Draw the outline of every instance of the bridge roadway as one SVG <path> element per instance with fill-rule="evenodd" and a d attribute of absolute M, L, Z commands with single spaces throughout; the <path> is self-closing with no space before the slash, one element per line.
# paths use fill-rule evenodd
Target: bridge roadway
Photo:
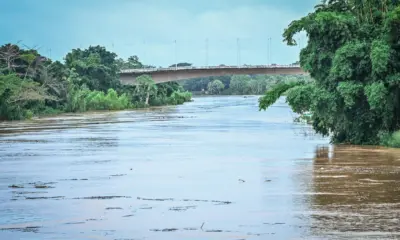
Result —
<path fill-rule="evenodd" d="M 156 83 L 160 83 L 188 79 L 213 76 L 234 75 L 254 75 L 258 74 L 281 75 L 307 75 L 307 73 L 303 71 L 299 65 L 255 65 L 253 66 L 246 65 L 242 66 L 222 66 L 200 67 L 181 67 L 159 68 L 132 69 L 122 70 L 120 73 L 120 80 L 123 85 L 134 85 L 137 77 L 144 74 L 150 75 Z"/>

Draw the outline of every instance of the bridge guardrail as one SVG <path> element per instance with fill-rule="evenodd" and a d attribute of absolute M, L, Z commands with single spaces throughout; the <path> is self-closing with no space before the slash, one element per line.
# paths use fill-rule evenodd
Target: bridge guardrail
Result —
<path fill-rule="evenodd" d="M 137 73 L 156 72 L 169 71 L 188 70 L 196 70 L 215 69 L 238 68 L 292 68 L 296 67 L 297 68 L 301 66 L 297 64 L 296 65 L 292 64 L 288 65 L 279 65 L 275 64 L 277 65 L 252 65 L 232 66 L 199 66 L 179 67 L 159 68 L 155 68 L 135 69 L 129 69 L 121 70 L 120 73 Z"/>

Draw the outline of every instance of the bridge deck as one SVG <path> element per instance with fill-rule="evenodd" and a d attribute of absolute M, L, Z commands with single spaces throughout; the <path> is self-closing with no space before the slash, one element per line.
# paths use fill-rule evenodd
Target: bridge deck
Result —
<path fill-rule="evenodd" d="M 255 66 L 222 66 L 200 67 L 180 67 L 158 68 L 132 69 L 122 70 L 120 73 L 120 80 L 122 84 L 135 84 L 136 78 L 141 75 L 146 74 L 150 75 L 156 83 L 175 81 L 196 78 L 214 76 L 233 75 L 256 74 L 270 74 L 272 75 L 277 74 L 298 75 L 298 74 L 302 75 L 306 74 L 299 65 L 257 65 Z"/>
<path fill-rule="evenodd" d="M 203 66 L 197 67 L 191 66 L 183 67 L 179 67 L 157 68 L 149 68 L 129 69 L 121 70 L 120 73 L 123 74 L 127 74 L 131 73 L 135 74 L 146 73 L 163 72 L 189 70 L 202 70 L 233 69 L 263 69 L 284 68 L 300 68 L 300 65 L 296 65 L 293 64 L 289 65 L 254 65 L 232 66 L 227 66 L 223 65 L 219 66 Z"/>

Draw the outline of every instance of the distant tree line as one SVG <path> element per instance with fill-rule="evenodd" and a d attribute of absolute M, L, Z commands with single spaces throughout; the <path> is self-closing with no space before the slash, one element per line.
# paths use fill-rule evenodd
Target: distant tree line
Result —
<path fill-rule="evenodd" d="M 257 95 L 264 94 L 268 90 L 277 84 L 281 83 L 302 82 L 308 82 L 312 81 L 309 77 L 303 76 L 270 75 L 235 75 L 231 76 L 222 76 L 199 78 L 191 79 L 180 82 L 185 90 L 196 93 L 218 94 L 231 95 Z"/>
<path fill-rule="evenodd" d="M 186 91 L 192 92 L 197 94 L 228 95 L 243 95 L 247 94 L 258 95 L 264 94 L 267 90 L 280 83 L 303 82 L 312 82 L 311 78 L 307 76 L 285 75 L 227 75 L 223 76 L 216 76 L 190 79 L 184 80 L 179 82 Z M 192 63 L 183 62 L 176 64 L 179 67 L 185 67 L 192 66 Z M 174 64 L 169 67 L 175 67 L 175 64 Z"/>

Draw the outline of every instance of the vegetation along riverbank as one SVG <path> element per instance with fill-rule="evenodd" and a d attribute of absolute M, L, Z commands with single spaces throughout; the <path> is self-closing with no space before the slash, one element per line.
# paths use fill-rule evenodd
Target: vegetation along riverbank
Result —
<path fill-rule="evenodd" d="M 40 55 L 36 49 L 23 49 L 15 44 L 7 44 L 0 47 L 0 120 L 13 120 L 28 119 L 34 116 L 45 115 L 66 112 L 81 112 L 93 110 L 118 110 L 151 106 L 170 105 L 180 104 L 191 100 L 191 93 L 186 91 L 176 82 L 156 84 L 149 75 L 139 76 L 137 86 L 124 86 L 119 83 L 118 74 L 120 69 L 145 67 L 135 55 L 125 60 L 118 58 L 116 54 L 100 46 L 92 46 L 86 49 L 74 49 L 64 57 L 65 62 L 55 61 Z"/>
<path fill-rule="evenodd" d="M 180 82 L 184 89 L 198 95 L 261 95 L 274 86 L 280 83 L 305 82 L 310 82 L 313 80 L 308 76 L 304 75 L 227 75 L 223 76 L 215 76 L 189 79 Z M 193 65 L 189 63 L 179 63 L 178 66 L 188 67 Z"/>
<path fill-rule="evenodd" d="M 330 0 L 316 6 L 315 11 L 300 19 L 293 21 L 283 33 L 284 41 L 289 45 L 296 45 L 295 35 L 304 30 L 308 36 L 308 42 L 300 55 L 300 63 L 303 69 L 309 72 L 314 81 L 306 84 L 302 83 L 278 84 L 259 100 L 259 109 L 266 109 L 278 99 L 281 94 L 286 93 L 288 103 L 296 113 L 311 112 L 313 128 L 319 133 L 331 136 L 333 142 L 338 143 L 385 145 L 387 146 L 400 147 L 400 134 L 396 131 L 400 130 L 400 30 L 400 1 L 366 1 L 338 1 Z"/>

